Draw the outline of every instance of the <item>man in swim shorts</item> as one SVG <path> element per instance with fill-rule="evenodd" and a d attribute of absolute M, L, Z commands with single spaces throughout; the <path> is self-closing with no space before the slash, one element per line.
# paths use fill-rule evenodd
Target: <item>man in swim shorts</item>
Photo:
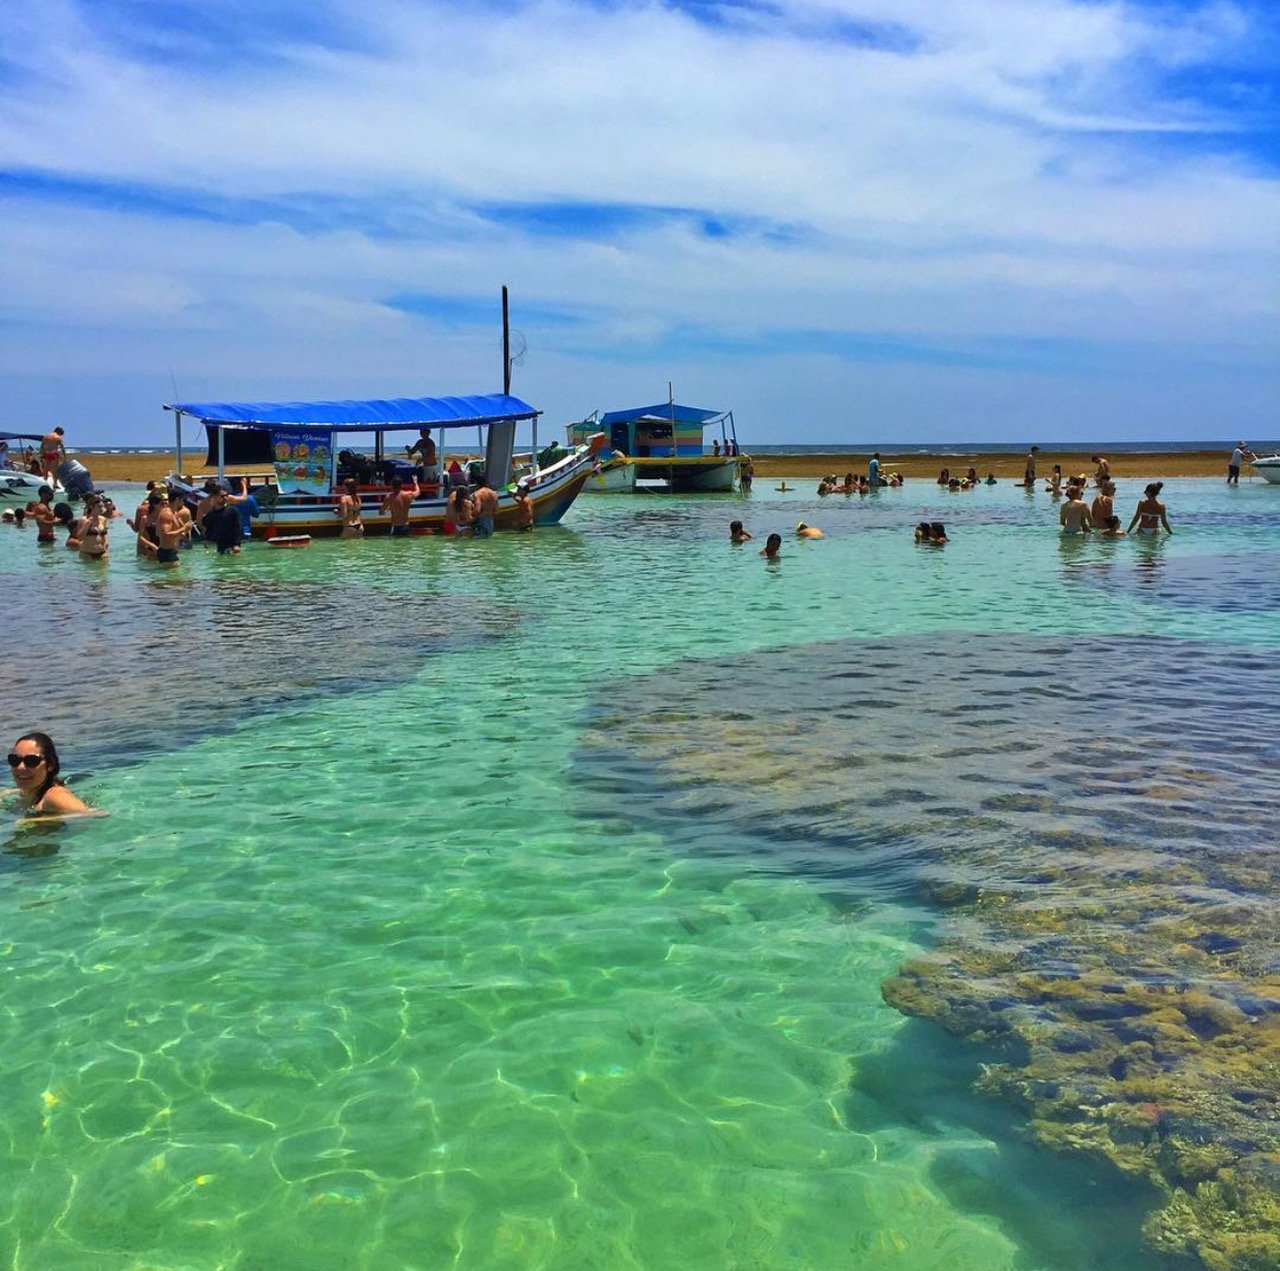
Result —
<path fill-rule="evenodd" d="M 481 476 L 473 498 L 474 515 L 472 533 L 473 537 L 480 538 L 492 536 L 498 509 L 498 499 L 496 493 L 489 484 L 486 476 Z"/>
<path fill-rule="evenodd" d="M 27 511 L 37 523 L 37 544 L 51 544 L 55 541 L 54 530 L 56 518 L 52 504 L 53 492 L 52 486 L 45 485 L 40 487 L 37 501 L 28 505 Z"/>
<path fill-rule="evenodd" d="M 422 493 L 416 474 L 412 479 L 411 487 L 405 488 L 403 480 L 397 477 L 392 480 L 390 491 L 380 506 L 379 513 L 389 513 L 391 525 L 390 532 L 393 537 L 409 536 L 409 516 L 412 503 Z"/>

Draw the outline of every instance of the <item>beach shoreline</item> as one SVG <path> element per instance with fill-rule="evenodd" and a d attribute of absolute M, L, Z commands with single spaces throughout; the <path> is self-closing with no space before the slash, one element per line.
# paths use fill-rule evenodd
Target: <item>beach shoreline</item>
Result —
<path fill-rule="evenodd" d="M 1000 481 L 1022 481 L 1026 456 L 1022 454 L 979 452 L 958 455 L 940 452 L 897 455 L 882 451 L 882 472 L 900 472 L 906 479 L 936 479 L 942 467 L 961 477 L 974 466 L 983 480 L 991 472 Z M 1119 479 L 1226 476 L 1228 452 L 1218 451 L 1120 453 L 1108 456 L 1113 476 Z M 771 454 L 751 456 L 757 477 L 814 479 L 833 472 L 842 478 L 846 472 L 866 474 L 871 453 L 853 449 L 819 454 Z M 116 453 L 87 450 L 71 452 L 71 456 L 88 468 L 96 481 L 144 481 L 161 479 L 173 471 L 174 452 Z M 1064 476 L 1085 471 L 1091 478 L 1095 467 L 1079 452 L 1041 451 L 1037 456 L 1037 476 L 1047 480 L 1054 463 L 1061 464 Z M 214 469 L 188 461 L 185 475 L 202 482 L 215 474 Z M 263 472 L 263 465 L 227 465 L 227 473 Z M 1241 477 L 1251 475 L 1247 465 Z"/>

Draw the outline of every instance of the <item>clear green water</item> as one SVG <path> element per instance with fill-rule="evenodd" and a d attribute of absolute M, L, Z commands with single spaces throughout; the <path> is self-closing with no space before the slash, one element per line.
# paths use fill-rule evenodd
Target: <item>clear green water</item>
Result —
<path fill-rule="evenodd" d="M 882 1004 L 880 982 L 929 941 L 935 915 L 918 903 L 806 875 L 804 842 L 780 843 L 769 867 L 726 835 L 704 853 L 698 820 L 640 824 L 583 799 L 582 743 L 613 682 L 698 658 L 718 661 L 730 680 L 743 654 L 842 637 L 964 632 L 1112 633 L 1278 647 L 1280 489 L 1171 481 L 1165 491 L 1177 535 L 1167 542 L 1064 542 L 1051 530 L 1052 504 L 1007 487 L 949 496 L 923 486 L 852 502 L 758 491 L 750 498 L 583 497 L 562 529 L 483 542 L 323 543 L 301 552 L 248 551 L 239 561 L 189 553 L 179 574 L 158 574 L 122 549 L 104 570 L 59 549 L 39 554 L 31 532 L 0 529 L 0 569 L 12 616 L 0 641 L 11 680 L 10 733 L 47 724 L 78 790 L 112 815 L 59 828 L 8 825 L 1 861 L 0 1259 L 17 1268 L 925 1268 L 1064 1271 L 1160 1266 L 1137 1250 L 1137 1230 L 1151 1197 L 1105 1172 L 1049 1157 L 1020 1142 L 1014 1121 L 967 1095 L 974 1060 Z M 827 530 L 823 542 L 786 544 L 778 566 L 724 541 L 728 520 L 739 515 L 760 538 L 803 517 Z M 909 529 L 921 517 L 947 520 L 954 540 L 942 551 L 915 548 Z"/>

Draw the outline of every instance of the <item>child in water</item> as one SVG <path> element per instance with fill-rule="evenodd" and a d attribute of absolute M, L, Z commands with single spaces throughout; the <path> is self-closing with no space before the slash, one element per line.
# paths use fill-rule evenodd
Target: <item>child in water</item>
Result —
<path fill-rule="evenodd" d="M 780 550 L 782 543 L 782 538 L 780 534 L 776 533 L 772 533 L 767 537 L 765 548 L 760 551 L 759 555 L 770 560 L 777 560 L 780 556 Z"/>
<path fill-rule="evenodd" d="M 733 520 L 730 525 L 730 542 L 734 544 L 739 544 L 751 540 L 753 536 L 746 531 L 741 520 Z"/>

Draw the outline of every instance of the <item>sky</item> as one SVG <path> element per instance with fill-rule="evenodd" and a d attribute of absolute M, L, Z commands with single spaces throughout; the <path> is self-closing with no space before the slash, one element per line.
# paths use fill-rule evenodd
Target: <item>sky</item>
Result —
<path fill-rule="evenodd" d="M 590 413 L 666 400 L 732 411 L 743 443 L 1238 439 L 1280 436 L 1280 7 L 1276 0 L 1085 2 L 1078 0 L 532 0 L 358 0 L 6 0 L 0 9 L 0 429 L 66 428 L 71 446 L 166 443 L 173 400 L 296 400 L 482 393 L 501 389 L 500 286 L 509 285 L 515 350 L 512 391 L 542 410 L 547 431 Z"/>

